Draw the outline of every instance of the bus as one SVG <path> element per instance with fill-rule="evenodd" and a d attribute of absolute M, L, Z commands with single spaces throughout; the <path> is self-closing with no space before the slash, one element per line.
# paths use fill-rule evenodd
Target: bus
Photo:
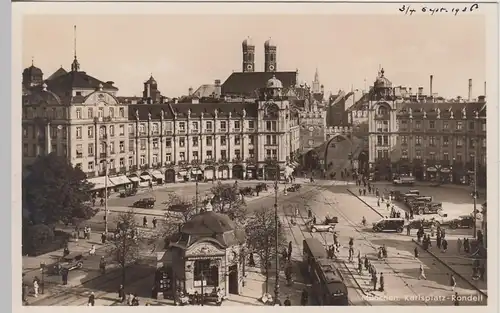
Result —
<path fill-rule="evenodd" d="M 304 276 L 309 279 L 312 286 L 312 290 L 311 294 L 320 306 L 345 306 L 349 305 L 348 296 L 348 289 L 344 282 L 344 279 L 332 260 L 327 258 L 326 249 L 318 239 L 314 238 L 308 238 L 303 241 L 303 264 Z"/>

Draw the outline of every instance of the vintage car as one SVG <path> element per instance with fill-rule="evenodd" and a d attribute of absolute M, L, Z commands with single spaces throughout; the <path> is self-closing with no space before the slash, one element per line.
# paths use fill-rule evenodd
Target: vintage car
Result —
<path fill-rule="evenodd" d="M 450 220 L 448 224 L 449 228 L 453 229 L 462 228 L 473 228 L 474 223 L 474 219 L 472 215 L 462 215 L 464 216 L 460 216 L 457 218 Z"/>
<path fill-rule="evenodd" d="M 133 207 L 140 208 L 153 208 L 155 204 L 156 200 L 156 199 L 152 197 L 150 198 L 143 198 L 135 202 L 134 201 Z"/>
<path fill-rule="evenodd" d="M 415 182 L 415 178 L 412 176 L 401 176 L 399 177 L 398 177 L 393 180 L 393 184 L 396 185 L 410 185 L 410 186 L 414 184 Z"/>
<path fill-rule="evenodd" d="M 120 197 L 123 198 L 124 198 L 136 195 L 137 193 L 137 188 L 129 188 L 120 192 Z"/>
<path fill-rule="evenodd" d="M 83 255 L 78 252 L 74 252 L 76 253 L 71 253 L 67 255 L 60 258 L 59 261 L 52 265 L 49 269 L 49 270 L 48 274 L 55 275 L 61 275 L 64 270 L 69 271 L 70 271 L 83 268 Z"/>
<path fill-rule="evenodd" d="M 436 214 L 441 211 L 442 211 L 442 203 L 431 202 L 421 201 L 416 201 L 412 203 L 412 207 L 413 207 L 415 213 L 419 215 L 428 214 Z"/>
<path fill-rule="evenodd" d="M 410 228 L 414 229 L 418 229 L 421 227 L 423 227 L 425 229 L 429 229 L 433 224 L 436 228 L 440 223 L 438 222 L 433 218 L 431 219 L 417 219 L 411 220 L 409 224 Z"/>
<path fill-rule="evenodd" d="M 314 224 L 312 220 L 307 223 L 306 224 L 312 233 L 313 232 L 333 232 L 337 223 L 338 223 L 338 218 L 336 217 L 326 217 L 324 221 L 325 222 L 323 222 L 319 224 Z"/>
<path fill-rule="evenodd" d="M 403 218 L 383 218 L 378 221 L 373 223 L 373 230 L 374 232 L 395 231 L 399 233 L 401 233 L 402 232 L 404 227 L 405 221 Z"/>
<path fill-rule="evenodd" d="M 286 189 L 288 190 L 286 191 L 290 192 L 294 192 L 300 190 L 301 186 L 300 184 L 294 184 Z"/>
<path fill-rule="evenodd" d="M 406 197 L 405 202 L 408 208 L 413 208 L 415 202 L 416 203 L 428 203 L 432 202 L 433 198 L 429 196 L 423 196 L 419 195 L 421 196 L 416 196 Z"/>

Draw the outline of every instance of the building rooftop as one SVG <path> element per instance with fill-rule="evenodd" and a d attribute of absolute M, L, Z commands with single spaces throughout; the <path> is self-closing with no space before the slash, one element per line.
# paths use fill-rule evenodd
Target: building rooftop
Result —
<path fill-rule="evenodd" d="M 222 95 L 231 95 L 244 96 L 252 98 L 258 98 L 258 90 L 266 86 L 267 82 L 274 76 L 281 81 L 284 89 L 290 89 L 296 85 L 297 72 L 293 71 L 288 72 L 235 72 L 230 75 L 222 85 Z"/>

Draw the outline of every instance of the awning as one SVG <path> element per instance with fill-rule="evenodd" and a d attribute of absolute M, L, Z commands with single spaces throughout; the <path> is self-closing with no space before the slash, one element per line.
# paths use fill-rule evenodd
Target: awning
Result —
<path fill-rule="evenodd" d="M 445 173 L 449 173 L 450 171 L 450 169 L 448 168 L 443 168 L 442 167 L 441 172 Z"/>
<path fill-rule="evenodd" d="M 114 177 L 110 177 L 111 182 L 115 185 L 122 185 L 129 184 L 130 182 L 130 180 L 124 175 L 119 175 L 121 176 Z"/>
<path fill-rule="evenodd" d="M 147 181 L 151 180 L 151 176 L 149 175 L 141 175 L 140 177 L 142 180 Z"/>
<path fill-rule="evenodd" d="M 158 179 L 163 179 L 164 177 L 162 173 L 160 171 L 156 170 L 151 172 L 151 176 L 155 179 L 160 180 Z"/>
<path fill-rule="evenodd" d="M 186 176 L 187 175 L 187 171 L 179 171 L 178 174 L 180 176 Z"/>
<path fill-rule="evenodd" d="M 191 174 L 196 175 L 201 175 L 202 173 L 203 172 L 199 169 L 192 169 L 191 172 Z"/>
<path fill-rule="evenodd" d="M 86 180 L 90 183 L 95 185 L 91 188 L 91 190 L 95 190 L 104 189 L 106 184 L 106 177 L 104 176 L 100 177 L 96 177 L 88 179 Z M 107 186 L 109 188 L 114 186 L 114 185 L 108 177 Z"/>
<path fill-rule="evenodd" d="M 133 182 L 140 182 L 140 179 L 136 176 L 129 176 L 128 179 Z"/>
<path fill-rule="evenodd" d="M 438 170 L 434 167 L 429 167 L 428 166 L 427 171 L 431 172 L 435 172 Z"/>

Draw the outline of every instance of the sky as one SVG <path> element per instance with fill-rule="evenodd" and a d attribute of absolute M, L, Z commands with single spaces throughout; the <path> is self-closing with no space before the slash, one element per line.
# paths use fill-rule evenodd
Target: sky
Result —
<path fill-rule="evenodd" d="M 23 67 L 29 67 L 32 62 L 44 72 L 45 78 L 62 66 L 69 71 L 74 52 L 74 25 L 76 25 L 76 50 L 82 71 L 103 81 L 114 81 L 119 90 L 118 96 L 142 96 L 143 83 L 153 74 L 163 95 L 173 97 L 187 94 L 190 87 L 195 89 L 204 84 L 210 84 L 219 78 L 223 83 L 232 72 L 242 70 L 242 41 L 250 36 L 256 47 L 255 63 L 256 71 L 263 71 L 265 40 L 271 37 L 277 46 L 277 68 L 282 71 L 299 71 L 299 80 L 311 83 L 316 69 L 326 92 L 335 94 L 340 90 L 362 89 L 373 84 L 380 66 L 385 69 L 385 75 L 394 86 L 424 87 L 424 94 L 429 92 L 429 76 L 434 75 L 433 92 L 445 97 L 468 96 L 468 78 L 473 80 L 473 98 L 483 94 L 486 74 L 486 35 L 484 19 L 479 15 L 439 16 L 370 15 L 223 15 L 43 15 L 25 16 L 23 22 Z"/>

